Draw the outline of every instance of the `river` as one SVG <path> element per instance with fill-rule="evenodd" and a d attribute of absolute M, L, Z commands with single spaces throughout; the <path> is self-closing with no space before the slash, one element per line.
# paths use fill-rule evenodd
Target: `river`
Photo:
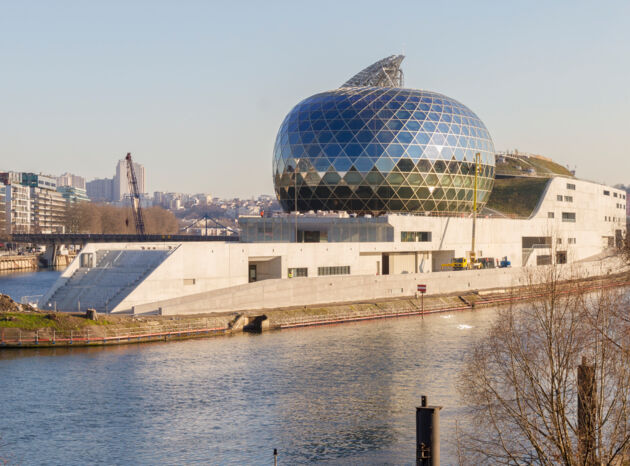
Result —
<path fill-rule="evenodd" d="M 404 318 L 207 339 L 102 348 L 38 350 L 0 350 L 0 393 L 3 401 L 0 422 L 0 458 L 15 464 L 273 464 L 272 449 L 279 449 L 278 464 L 328 463 L 333 464 L 415 464 L 415 407 L 420 404 L 420 395 L 428 395 L 430 404 L 442 404 L 441 420 L 442 464 L 456 463 L 454 442 L 455 420 L 465 421 L 465 412 L 455 387 L 462 360 L 472 343 L 487 331 L 496 312 L 489 308 L 471 312 Z M 59 273 L 51 272 L 45 280 L 40 273 L 0 276 L 0 292 L 13 296 L 42 294 Z"/>

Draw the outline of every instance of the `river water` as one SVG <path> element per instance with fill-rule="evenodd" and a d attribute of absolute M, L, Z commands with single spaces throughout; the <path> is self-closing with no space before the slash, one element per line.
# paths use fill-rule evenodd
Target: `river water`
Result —
<path fill-rule="evenodd" d="M 279 449 L 278 464 L 299 464 L 317 462 L 332 464 L 413 464 L 415 460 L 415 407 L 420 404 L 420 395 L 428 395 L 430 404 L 442 404 L 441 420 L 442 464 L 456 463 L 454 441 L 455 421 L 465 422 L 465 411 L 455 388 L 458 372 L 470 345 L 490 327 L 495 312 L 492 308 L 477 311 L 386 320 L 185 341 L 101 348 L 38 350 L 0 350 L 0 394 L 3 403 L 0 418 L 0 456 L 13 464 L 273 464 L 272 449 Z M 13 296 L 43 293 L 59 273 L 35 274 L 0 276 L 0 292 Z"/>

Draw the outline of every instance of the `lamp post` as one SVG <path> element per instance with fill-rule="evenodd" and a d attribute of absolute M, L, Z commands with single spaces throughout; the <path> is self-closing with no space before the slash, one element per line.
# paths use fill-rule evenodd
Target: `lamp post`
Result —
<path fill-rule="evenodd" d="M 297 220 L 298 214 L 297 197 L 298 199 L 297 192 L 297 185 L 298 165 L 296 161 L 296 164 L 294 172 L 294 201 L 295 217 L 294 221 L 295 225 L 295 241 L 297 244 L 298 240 L 298 229 Z"/>
<path fill-rule="evenodd" d="M 476 153 L 474 158 L 475 166 L 474 182 L 473 199 L 473 203 L 472 234 L 472 245 L 470 257 L 470 261 L 469 268 L 474 268 L 477 260 L 476 253 L 476 229 L 477 207 L 477 198 L 478 180 L 480 160 L 480 153 Z"/>

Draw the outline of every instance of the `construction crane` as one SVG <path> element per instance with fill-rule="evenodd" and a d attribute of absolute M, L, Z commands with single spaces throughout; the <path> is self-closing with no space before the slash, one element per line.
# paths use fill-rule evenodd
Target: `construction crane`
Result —
<path fill-rule="evenodd" d="M 134 169 L 131 154 L 128 152 L 125 159 L 127 164 L 127 176 L 128 180 L 132 211 L 135 223 L 136 233 L 137 235 L 144 236 L 145 232 L 144 220 L 140 203 L 140 195 L 137 180 Z"/>

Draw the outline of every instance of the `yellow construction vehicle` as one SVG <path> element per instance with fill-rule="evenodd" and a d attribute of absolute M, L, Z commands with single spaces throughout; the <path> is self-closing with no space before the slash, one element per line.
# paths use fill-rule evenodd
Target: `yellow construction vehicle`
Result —
<path fill-rule="evenodd" d="M 442 268 L 450 267 L 454 270 L 458 270 L 467 269 L 468 267 L 468 262 L 467 258 L 454 258 L 452 263 L 442 264 L 441 265 Z"/>
<path fill-rule="evenodd" d="M 484 264 L 479 261 L 474 262 L 470 261 L 466 258 L 454 258 L 452 263 L 442 264 L 441 265 L 442 268 L 451 268 L 454 270 L 475 269 L 479 269 L 484 268 Z"/>

